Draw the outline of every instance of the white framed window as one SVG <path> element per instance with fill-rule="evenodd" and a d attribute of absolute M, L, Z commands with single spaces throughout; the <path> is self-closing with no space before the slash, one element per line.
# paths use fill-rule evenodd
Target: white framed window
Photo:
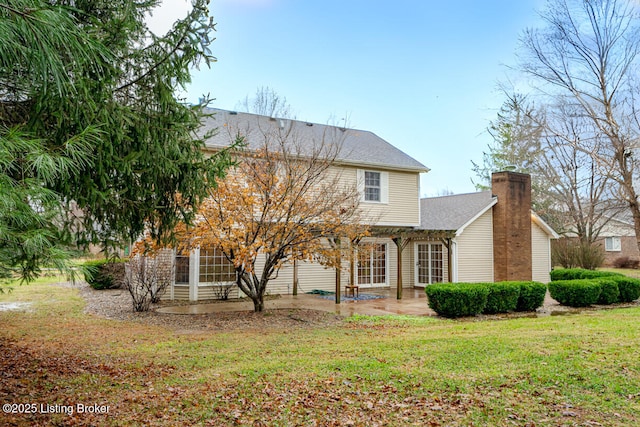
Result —
<path fill-rule="evenodd" d="M 365 175 L 364 194 L 365 201 L 370 201 L 381 202 L 381 181 L 380 172 L 369 171 L 365 171 Z"/>
<path fill-rule="evenodd" d="M 605 240 L 605 251 L 613 251 L 611 252 L 617 251 L 617 252 L 621 251 L 621 242 L 620 237 L 606 237 Z"/>
<path fill-rule="evenodd" d="M 388 172 L 368 170 L 358 170 L 357 173 L 359 191 L 361 195 L 361 200 L 365 202 L 376 203 L 388 203 Z"/>
<path fill-rule="evenodd" d="M 233 263 L 229 261 L 219 248 L 200 248 L 199 271 L 199 283 L 234 282 L 236 279 L 236 274 Z"/>
<path fill-rule="evenodd" d="M 440 283 L 444 281 L 444 249 L 442 244 L 438 243 L 417 243 L 417 283 L 421 285 L 436 283 Z"/>
<path fill-rule="evenodd" d="M 175 284 L 189 284 L 190 261 L 190 257 L 188 253 L 187 255 L 175 255 Z"/>
<path fill-rule="evenodd" d="M 387 280 L 387 245 L 383 243 L 376 243 L 374 244 L 368 244 L 358 250 L 357 279 L 359 285 L 369 285 L 373 286 L 386 284 Z"/>

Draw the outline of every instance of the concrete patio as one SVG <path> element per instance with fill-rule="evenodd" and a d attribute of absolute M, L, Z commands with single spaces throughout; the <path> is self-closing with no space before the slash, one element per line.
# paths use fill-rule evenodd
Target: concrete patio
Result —
<path fill-rule="evenodd" d="M 346 301 L 336 304 L 334 299 L 327 299 L 314 294 L 283 295 L 278 298 L 265 300 L 265 310 L 293 308 L 321 310 L 345 316 L 350 316 L 355 314 L 366 315 L 399 315 L 436 316 L 435 312 L 428 307 L 425 293 L 423 289 L 403 289 L 403 300 L 396 300 L 396 288 L 388 288 L 386 289 L 361 289 L 361 294 L 381 296 L 383 298 L 363 300 Z M 253 304 L 251 300 L 236 302 L 221 302 L 163 307 L 158 309 L 157 312 L 169 314 L 201 314 L 221 312 L 246 311 L 253 311 Z"/>

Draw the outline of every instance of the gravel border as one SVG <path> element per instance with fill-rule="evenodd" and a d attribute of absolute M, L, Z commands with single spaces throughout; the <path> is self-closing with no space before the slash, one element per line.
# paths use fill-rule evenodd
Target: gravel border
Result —
<path fill-rule="evenodd" d="M 211 331 L 255 330 L 266 331 L 270 330 L 279 331 L 304 328 L 319 328 L 343 324 L 344 317 L 319 310 L 295 309 L 273 309 L 260 313 L 256 313 L 250 310 L 191 315 L 182 315 L 158 313 L 157 308 L 168 306 L 197 304 L 217 302 L 224 303 L 218 300 L 193 302 L 185 301 L 162 301 L 158 304 L 153 304 L 149 312 L 134 312 L 132 308 L 131 297 L 125 289 L 113 289 L 97 291 L 84 282 L 68 282 L 56 284 L 59 286 L 76 288 L 86 302 L 85 312 L 92 315 L 113 320 L 124 321 L 132 321 L 169 328 L 182 333 L 193 333 Z"/>

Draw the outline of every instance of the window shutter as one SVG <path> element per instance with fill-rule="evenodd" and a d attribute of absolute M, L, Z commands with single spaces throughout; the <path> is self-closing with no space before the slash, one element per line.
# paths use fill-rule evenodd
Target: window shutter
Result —
<path fill-rule="evenodd" d="M 388 203 L 389 201 L 389 197 L 388 172 L 380 172 L 381 190 L 381 198 L 380 202 L 383 203 Z"/>
<path fill-rule="evenodd" d="M 364 201 L 365 195 L 364 196 L 365 178 L 365 171 L 361 169 L 357 169 L 357 188 L 359 195 L 361 201 Z"/>

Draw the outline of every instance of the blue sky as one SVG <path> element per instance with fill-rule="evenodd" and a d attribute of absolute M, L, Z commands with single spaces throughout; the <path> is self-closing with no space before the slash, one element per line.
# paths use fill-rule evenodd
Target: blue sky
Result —
<path fill-rule="evenodd" d="M 471 161 L 479 162 L 490 138 L 486 131 L 489 121 L 494 119 L 504 98 L 498 91 L 498 82 L 516 78 L 506 67 L 517 63 L 516 54 L 518 39 L 524 29 L 538 24 L 537 10 L 544 6 L 544 0 L 517 0 L 408 1 L 382 2 L 358 0 L 216 0 L 212 0 L 210 11 L 217 25 L 212 51 L 218 60 L 212 67 L 194 71 L 193 82 L 185 97 L 194 103 L 205 92 L 215 99 L 211 106 L 224 109 L 234 109 L 239 101 L 254 94 L 259 86 L 267 86 L 286 98 L 297 119 L 320 123 L 348 118 L 350 127 L 372 131 L 432 169 L 421 180 L 421 195 L 434 196 L 444 192 L 464 193 L 473 191 Z M 183 0 L 165 0 L 163 8 L 155 13 L 155 22 L 165 22 L 184 14 L 188 3 Z"/>

